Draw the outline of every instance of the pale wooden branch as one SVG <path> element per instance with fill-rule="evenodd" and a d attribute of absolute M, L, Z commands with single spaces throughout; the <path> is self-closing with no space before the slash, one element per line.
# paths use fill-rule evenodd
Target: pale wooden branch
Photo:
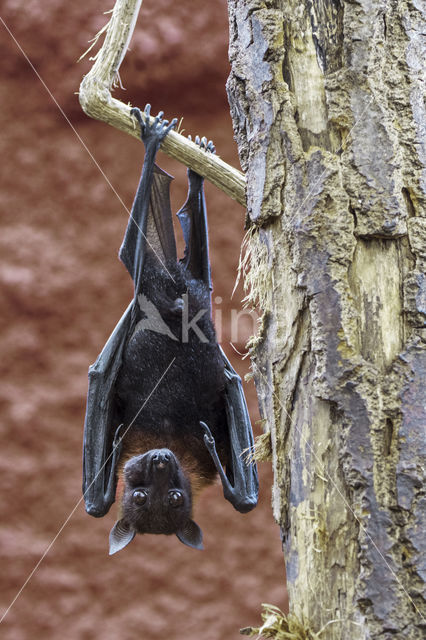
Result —
<path fill-rule="evenodd" d="M 104 42 L 96 56 L 94 65 L 88 74 L 83 78 L 79 92 L 79 98 L 82 109 L 89 116 L 111 125 L 135 137 L 140 138 L 139 128 L 135 120 L 130 115 L 131 107 L 112 97 L 111 90 L 118 76 L 119 67 L 127 51 L 141 5 L 143 0 L 117 0 L 108 25 Z M 245 179 L 244 174 L 223 161 L 217 156 L 205 153 L 197 145 L 178 133 L 171 131 L 161 145 L 161 150 L 171 157 L 181 162 L 206 178 L 232 198 L 245 206 Z"/>

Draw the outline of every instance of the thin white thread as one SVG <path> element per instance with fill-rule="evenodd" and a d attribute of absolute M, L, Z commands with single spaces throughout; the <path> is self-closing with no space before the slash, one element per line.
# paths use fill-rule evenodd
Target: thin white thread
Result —
<path fill-rule="evenodd" d="M 12 601 L 0 619 L 0 625 L 8 613 L 18 599 L 29 582 L 38 569 L 42 562 L 73 515 L 83 500 L 87 492 L 94 483 L 114 453 L 114 449 L 108 457 L 83 495 L 78 501 L 66 519 L 53 539 L 50 543 L 33 569 Z M 173 364 L 176 358 L 174 357 L 146 399 L 120 439 L 121 441 L 125 436 L 142 410 L 145 406 Z"/>
<path fill-rule="evenodd" d="M 15 37 L 1 15 L 0 20 L 4 27 L 27 62 L 66 121 L 89 156 L 125 210 L 147 242 L 163 267 L 173 281 L 174 279 L 145 235 L 106 175 L 83 140 L 54 96 L 33 64 L 18 41 Z M 0 625 L 29 582 L 63 530 L 84 498 L 84 494 L 79 500 L 51 542 L 7 609 L 0 619 Z M 143 408 L 174 361 L 174 358 L 147 399 L 138 412 L 122 437 L 126 434 L 128 430 L 132 425 Z M 93 484 L 101 471 L 102 471 L 112 455 L 112 452 L 98 473 L 92 483 Z"/>
<path fill-rule="evenodd" d="M 1 21 L 30 66 L 54 102 L 82 145 L 85 149 L 98 169 L 133 221 L 148 243 L 165 270 L 169 273 L 167 269 L 139 226 L 101 168 L 88 148 L 51 92 L 2 18 L 0 17 Z M 364 526 L 358 518 L 332 478 L 323 466 L 324 475 L 328 478 L 335 488 L 367 537 L 371 542 L 387 567 L 398 583 L 422 619 L 425 619 L 406 590 L 404 586 L 386 560 L 377 546 L 374 540 L 366 530 Z M 0 620 L 0 624 L 11 608 L 33 575 L 71 517 L 82 501 L 84 496 L 80 499 L 45 552 Z M 314 451 L 282 404 L 275 391 L 270 388 L 284 411 L 290 420 L 296 428 L 320 466 L 321 464 Z M 305 198 L 296 210 L 297 214 L 311 195 L 313 195 L 313 189 L 319 185 L 327 170 L 325 170 L 311 188 Z M 348 138 L 359 121 L 362 117 L 373 100 L 374 96 L 372 96 L 360 115 L 353 125 L 345 138 L 345 143 Z M 145 405 L 143 405 L 138 412 L 122 437 L 124 436 Z M 93 483 L 112 455 L 112 452 L 93 481 Z M 342 148 L 342 143 L 339 148 L 335 153 L 339 153 Z M 173 360 L 162 377 L 164 376 L 174 360 Z M 174 278 L 169 274 L 172 279 Z"/>

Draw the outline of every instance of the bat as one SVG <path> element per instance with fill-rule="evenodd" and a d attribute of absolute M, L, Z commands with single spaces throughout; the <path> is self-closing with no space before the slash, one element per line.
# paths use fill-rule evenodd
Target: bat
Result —
<path fill-rule="evenodd" d="M 202 550 L 202 531 L 192 518 L 193 503 L 203 489 L 220 477 L 225 498 L 240 512 L 248 512 L 257 505 L 258 481 L 256 464 L 245 461 L 243 453 L 253 447 L 253 435 L 241 381 L 216 340 L 211 311 L 211 283 L 206 212 L 202 177 L 188 168 L 189 189 L 186 202 L 177 214 L 186 246 L 183 258 L 178 261 L 170 203 L 170 176 L 155 164 L 155 157 L 162 141 L 176 123 L 163 120 L 163 112 L 150 122 L 150 105 L 146 105 L 143 119 L 139 108 L 130 111 L 139 123 L 145 154 L 141 176 L 119 256 L 133 279 L 134 296 L 94 364 L 90 366 L 83 446 L 83 493 L 87 512 L 94 517 L 104 517 L 115 500 L 119 501 L 118 518 L 110 533 L 110 555 L 122 549 L 139 533 L 175 534 L 182 543 Z M 214 152 L 213 144 L 196 140 L 206 152 Z"/>

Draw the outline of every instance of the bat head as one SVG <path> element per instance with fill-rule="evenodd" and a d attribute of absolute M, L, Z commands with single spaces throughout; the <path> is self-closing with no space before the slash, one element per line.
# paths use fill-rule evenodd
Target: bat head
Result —
<path fill-rule="evenodd" d="M 176 457 L 170 449 L 154 449 L 132 458 L 124 465 L 124 489 L 122 501 L 122 518 L 116 522 L 110 533 L 110 555 L 119 551 L 132 541 L 136 533 L 175 534 L 185 545 L 202 550 L 202 531 L 191 518 L 192 506 L 191 486 Z"/>

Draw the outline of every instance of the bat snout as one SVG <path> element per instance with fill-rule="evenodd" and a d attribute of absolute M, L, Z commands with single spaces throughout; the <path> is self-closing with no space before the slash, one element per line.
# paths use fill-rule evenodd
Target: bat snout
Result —
<path fill-rule="evenodd" d="M 154 467 L 159 470 L 166 469 L 169 465 L 175 461 L 175 457 L 173 453 L 168 449 L 161 449 L 155 450 L 152 453 L 151 461 Z"/>
<path fill-rule="evenodd" d="M 127 461 L 124 467 L 125 477 L 129 480 L 131 484 L 140 483 L 146 481 L 150 474 L 158 472 L 164 473 L 168 470 L 169 474 L 173 474 L 179 466 L 177 459 L 173 452 L 165 447 L 161 449 L 153 449 L 143 454 L 133 457 Z"/>
<path fill-rule="evenodd" d="M 152 459 L 153 464 L 159 469 L 165 468 L 169 464 L 170 458 L 167 454 L 155 454 Z"/>

